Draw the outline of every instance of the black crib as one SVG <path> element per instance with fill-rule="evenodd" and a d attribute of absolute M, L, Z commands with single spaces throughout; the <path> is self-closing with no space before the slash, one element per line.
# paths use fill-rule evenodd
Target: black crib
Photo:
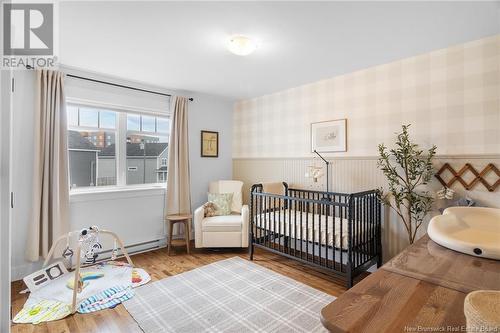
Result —
<path fill-rule="evenodd" d="M 345 278 L 348 288 L 352 287 L 354 278 L 376 263 L 379 268 L 382 260 L 381 237 L 381 204 L 378 190 L 373 190 L 350 194 L 317 191 L 289 188 L 287 183 L 283 183 L 284 195 L 265 193 L 261 184 L 253 185 L 251 190 L 250 207 L 250 240 L 249 244 L 250 260 L 253 260 L 254 246 L 309 264 L 326 272 Z"/>

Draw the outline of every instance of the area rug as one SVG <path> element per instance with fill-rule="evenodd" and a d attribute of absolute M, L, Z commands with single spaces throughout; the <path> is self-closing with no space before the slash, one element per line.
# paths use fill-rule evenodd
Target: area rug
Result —
<path fill-rule="evenodd" d="M 239 257 L 235 257 L 214 263 L 137 288 L 135 297 L 123 303 L 128 311 L 145 333 L 159 332 L 285 332 L 326 332 L 320 321 L 320 310 L 336 298 Z"/>

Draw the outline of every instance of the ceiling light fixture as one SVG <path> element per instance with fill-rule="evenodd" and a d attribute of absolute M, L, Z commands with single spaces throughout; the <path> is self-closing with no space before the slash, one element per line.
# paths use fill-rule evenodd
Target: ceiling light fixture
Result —
<path fill-rule="evenodd" d="M 250 54 L 254 52 L 258 48 L 258 44 L 256 40 L 246 36 L 240 35 L 235 35 L 228 38 L 227 43 L 227 49 L 234 54 L 241 56 L 245 56 Z"/>

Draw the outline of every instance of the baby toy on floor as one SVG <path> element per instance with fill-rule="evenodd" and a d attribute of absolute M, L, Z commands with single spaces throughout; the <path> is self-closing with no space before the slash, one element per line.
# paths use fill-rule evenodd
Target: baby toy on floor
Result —
<path fill-rule="evenodd" d="M 104 273 L 94 272 L 83 272 L 79 274 L 78 285 L 78 293 L 82 293 L 80 292 L 89 284 L 89 280 L 93 280 L 101 278 L 104 276 Z M 66 285 L 69 289 L 73 289 L 74 287 L 74 278 L 72 277 L 70 278 L 69 278 L 66 284 Z"/>
<path fill-rule="evenodd" d="M 76 312 L 83 313 L 88 313 L 112 307 L 133 297 L 135 288 L 150 281 L 151 278 L 147 272 L 142 269 L 134 267 L 122 241 L 116 234 L 110 231 L 100 230 L 96 225 L 80 230 L 70 232 L 60 237 L 53 243 L 45 261 L 42 269 L 24 278 L 30 292 L 28 299 L 21 310 L 12 320 L 16 323 L 36 323 L 58 320 Z M 114 242 L 114 246 L 111 253 L 111 261 L 95 263 L 98 255 L 102 248 L 98 238 L 103 235 L 111 236 Z M 65 264 L 61 261 L 49 264 L 54 255 L 55 250 L 66 240 L 66 246 L 62 254 Z M 73 249 L 69 246 L 71 236 L 76 236 L 77 247 Z M 128 262 L 113 261 L 117 258 L 119 249 Z"/>

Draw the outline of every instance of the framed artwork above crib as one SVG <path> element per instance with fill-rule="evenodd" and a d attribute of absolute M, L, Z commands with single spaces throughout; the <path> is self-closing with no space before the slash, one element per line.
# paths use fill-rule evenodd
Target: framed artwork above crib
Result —
<path fill-rule="evenodd" d="M 339 120 L 334 120 L 311 123 L 311 152 L 317 151 L 318 152 L 343 152 L 347 151 L 347 119 L 337 119 Z"/>

